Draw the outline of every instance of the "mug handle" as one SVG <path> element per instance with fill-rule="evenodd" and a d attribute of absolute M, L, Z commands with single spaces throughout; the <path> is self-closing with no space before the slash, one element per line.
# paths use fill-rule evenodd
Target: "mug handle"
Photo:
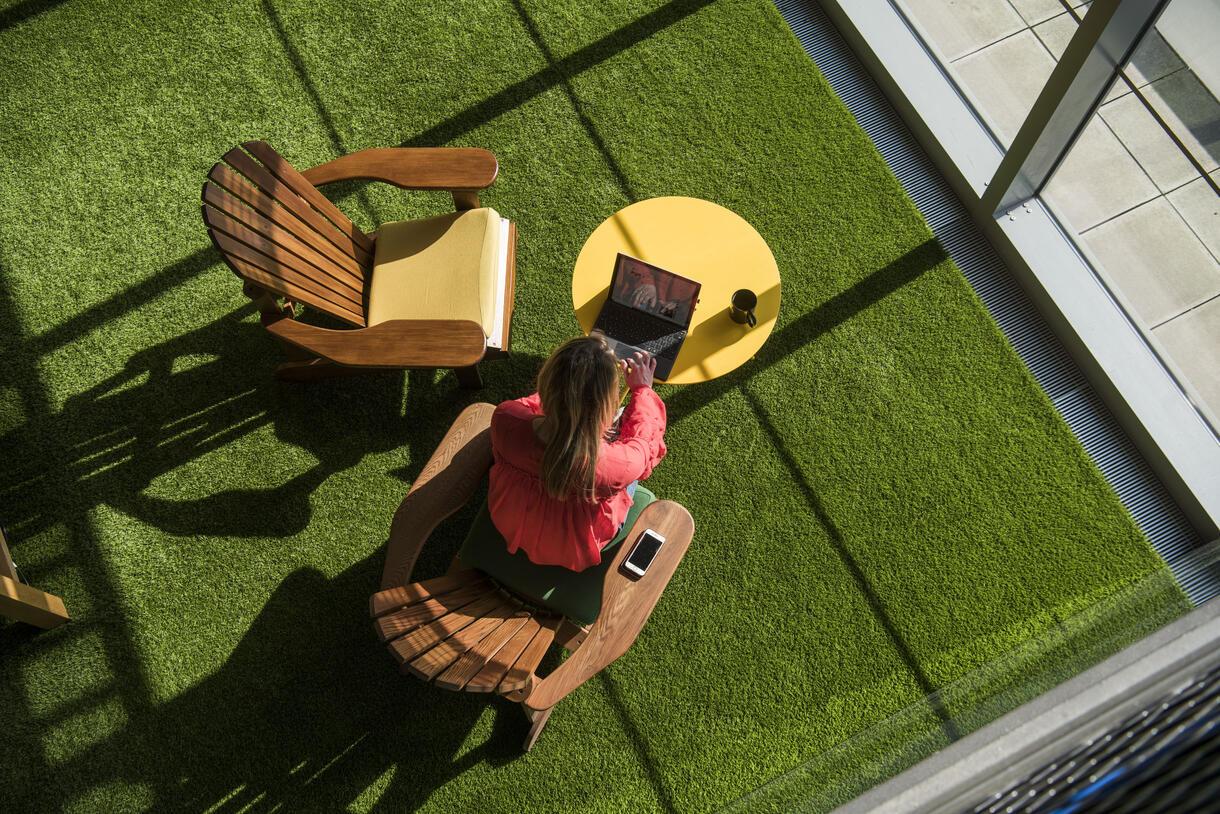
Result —
<path fill-rule="evenodd" d="M 756 317 L 753 309 L 751 309 L 746 312 L 748 325 L 752 328 L 756 326 Z"/>

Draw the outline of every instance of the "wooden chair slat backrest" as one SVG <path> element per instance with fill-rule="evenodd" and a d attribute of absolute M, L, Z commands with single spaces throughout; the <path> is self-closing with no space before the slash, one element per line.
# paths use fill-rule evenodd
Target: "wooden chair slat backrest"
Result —
<path fill-rule="evenodd" d="M 341 248 L 326 238 L 314 228 L 300 219 L 249 182 L 227 165 L 217 164 L 209 175 L 209 179 L 219 186 L 213 187 L 218 197 L 221 192 L 228 191 L 259 213 L 314 249 L 350 271 L 362 280 L 366 274 L 352 242 L 344 238 L 346 245 Z"/>
<path fill-rule="evenodd" d="M 368 252 L 373 252 L 373 241 L 366 235 L 310 182 L 267 144 L 261 141 L 249 141 L 242 145 L 248 152 L 264 164 L 269 171 L 328 219 L 346 235 Z"/>
<path fill-rule="evenodd" d="M 285 257 L 285 263 L 304 268 L 306 264 L 324 275 L 319 281 L 341 294 L 351 294 L 359 301 L 364 288 L 362 271 L 349 259 L 348 265 L 338 263 L 250 208 L 244 205 L 231 195 L 215 186 L 211 186 L 204 192 L 204 201 L 216 211 L 208 211 L 206 218 L 209 225 L 244 240 L 238 230 L 245 230 L 257 236 L 262 244 L 269 244 L 269 251 L 254 243 L 250 244 L 274 258 Z"/>
<path fill-rule="evenodd" d="M 530 643 L 538 634 L 541 628 L 538 618 L 530 617 L 513 635 L 486 663 L 477 674 L 463 685 L 465 690 L 471 692 L 494 692 L 505 676 L 517 661 Z"/>
<path fill-rule="evenodd" d="M 222 161 L 227 163 L 265 193 L 312 227 L 319 234 L 353 257 L 364 267 L 372 264 L 372 249 L 345 232 L 311 205 L 309 201 L 299 195 L 289 186 L 280 180 L 239 148 L 234 148 L 222 157 Z M 352 226 L 355 231 L 360 231 Z"/>
<path fill-rule="evenodd" d="M 235 252 L 242 259 L 276 278 L 283 278 L 284 284 L 293 284 L 311 290 L 324 301 L 338 308 L 354 312 L 360 317 L 354 324 L 364 326 L 363 307 L 361 303 L 361 294 L 346 286 L 285 248 L 252 230 L 225 214 L 210 207 L 205 207 L 205 219 L 219 248 L 227 254 Z M 265 288 L 283 296 L 292 297 L 277 283 Z M 317 306 L 328 312 L 334 310 L 328 305 Z M 315 285 L 302 286 L 305 280 Z M 240 244 L 234 248 L 233 242 Z"/>
<path fill-rule="evenodd" d="M 506 695 L 528 687 L 532 682 L 535 670 L 553 641 L 560 618 L 555 617 L 539 619 L 540 628 L 506 674 L 496 690 L 499 694 Z"/>
<path fill-rule="evenodd" d="M 446 670 L 470 649 L 476 646 L 505 622 L 517 614 L 520 606 L 501 597 L 500 603 L 474 622 L 459 631 L 405 665 L 408 671 L 417 677 L 428 682 Z"/>
<path fill-rule="evenodd" d="M 366 326 L 365 290 L 373 262 L 373 242 L 295 169 L 263 142 L 248 142 L 243 145 L 252 155 L 234 147 L 211 170 L 203 190 L 203 216 L 213 241 L 235 273 L 257 288 L 307 304 L 355 326 Z"/>
<path fill-rule="evenodd" d="M 448 667 L 436 679 L 437 686 L 455 691 L 462 690 L 477 675 L 484 670 L 489 661 L 534 617 L 520 610 L 517 614 L 507 619 L 477 645 L 470 649 Z"/>
<path fill-rule="evenodd" d="M 331 294 L 313 281 L 300 275 L 291 269 L 274 264 L 277 270 L 269 271 L 245 261 L 242 254 L 255 254 L 250 248 L 220 233 L 213 235 L 228 264 L 240 277 L 260 288 L 275 292 L 289 299 L 309 305 L 354 325 L 365 325 L 363 312 L 354 310 L 355 305 L 338 305 L 331 298 Z"/>

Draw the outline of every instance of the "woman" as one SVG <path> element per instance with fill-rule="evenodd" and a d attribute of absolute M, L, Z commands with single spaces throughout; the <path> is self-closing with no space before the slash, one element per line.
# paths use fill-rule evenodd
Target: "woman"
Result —
<path fill-rule="evenodd" d="M 601 548 L 615 537 L 630 510 L 636 481 L 647 477 L 667 452 L 663 439 L 666 421 L 665 405 L 651 388 L 656 361 L 642 351 L 621 365 L 600 334 L 565 342 L 544 364 L 538 376 L 537 394 L 500 404 L 492 416 L 491 437 L 494 462 L 490 475 L 488 503 L 492 521 L 508 543 L 510 554 L 522 549 L 534 564 L 559 565 L 578 572 L 601 562 Z M 605 441 L 620 402 L 620 381 L 624 370 L 630 394 L 615 441 Z"/>

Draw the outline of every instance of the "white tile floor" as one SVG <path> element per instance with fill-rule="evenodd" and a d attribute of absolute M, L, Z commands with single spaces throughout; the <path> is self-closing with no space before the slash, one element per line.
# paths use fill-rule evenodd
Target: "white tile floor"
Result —
<path fill-rule="evenodd" d="M 937 49 L 940 56 L 951 61 L 996 42 L 1027 27 L 1025 22 L 1005 0 L 901 0 L 908 18 L 918 26 L 930 45 Z"/>
<path fill-rule="evenodd" d="M 1150 83 L 1148 97 L 1150 102 L 1166 121 L 1172 131 L 1182 140 L 1189 151 L 1209 173 L 1220 167 L 1220 104 L 1209 90 L 1188 70 L 1180 70 Z"/>
<path fill-rule="evenodd" d="M 1136 94 L 1128 93 L 1100 107 L 1100 114 L 1105 123 L 1162 192 L 1169 192 L 1199 177 L 1199 173 Z"/>
<path fill-rule="evenodd" d="M 1220 402 L 1220 377 L 1215 373 L 1217 351 L 1220 347 L 1220 297 L 1202 305 L 1155 329 L 1154 333 L 1164 353 L 1178 370 L 1179 376 L 1196 406 L 1215 423 Z"/>
<path fill-rule="evenodd" d="M 1155 28 L 1142 42 L 1123 72 L 1128 81 L 1117 81 L 1043 193 L 1046 200 L 1094 262 L 1097 270 L 1182 382 L 1185 390 L 1216 430 L 1220 430 L 1220 199 L 1198 170 L 1220 182 L 1220 89 L 1207 89 Z M 1070 13 L 1061 0 L 896 0 L 1001 144 L 1010 144 L 1090 4 L 1072 0 Z"/>
<path fill-rule="evenodd" d="M 1005 145 L 1010 144 L 1055 66 L 1055 61 L 1029 29 L 1022 31 L 966 56 L 952 63 L 952 72 L 962 90 L 971 100 L 976 110 L 987 122 L 998 139 Z"/>
<path fill-rule="evenodd" d="M 1044 190 L 1044 195 L 1071 227 L 1080 233 L 1132 209 L 1158 196 L 1160 192 L 1127 148 L 1100 117 L 1095 116 L 1085 129 Z"/>
<path fill-rule="evenodd" d="M 1177 211 L 1165 197 L 1158 197 L 1083 233 L 1082 237 L 1102 265 L 1106 279 L 1117 289 L 1140 324 L 1152 330 L 1220 294 L 1220 268 Z M 1156 266 L 1148 264 L 1149 257 L 1157 258 Z"/>
<path fill-rule="evenodd" d="M 1201 177 L 1179 188 L 1167 196 L 1170 201 L 1192 230 L 1215 257 L 1220 258 L 1220 200 L 1210 186 Z"/>

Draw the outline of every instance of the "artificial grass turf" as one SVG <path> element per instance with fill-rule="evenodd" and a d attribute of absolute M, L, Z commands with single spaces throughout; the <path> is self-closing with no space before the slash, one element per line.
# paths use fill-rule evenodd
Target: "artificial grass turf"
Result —
<path fill-rule="evenodd" d="M 19 810 L 264 809 L 711 810 L 798 766 L 1162 567 L 935 241 L 886 167 L 766 2 L 576 3 L 80 3 L 13 4 L 0 13 L 0 285 L 4 377 L 0 397 L 0 512 L 32 581 L 63 596 L 77 621 L 50 634 L 0 628 L 0 704 L 12 726 L 0 757 L 0 783 Z M 546 352 L 576 331 L 567 276 L 586 235 L 630 200 L 673 194 L 709 198 L 742 214 L 771 244 L 784 280 L 781 321 L 757 360 L 708 385 L 660 389 L 670 408 L 669 454 L 649 486 L 691 508 L 697 539 L 641 639 L 625 658 L 562 703 L 532 754 L 518 755 L 525 719 L 506 703 L 438 691 L 397 675 L 364 618 L 392 511 L 451 420 L 466 403 L 521 395 Z M 223 151 L 248 138 L 264 138 L 302 168 L 363 147 L 402 144 L 481 145 L 496 151 L 503 170 L 484 200 L 519 223 L 514 358 L 486 367 L 484 392 L 459 392 L 451 376 L 391 374 L 300 388 L 272 381 L 276 350 L 208 242 L 198 212 L 198 185 Z M 447 196 L 348 186 L 338 201 L 362 226 L 445 211 Z M 418 573 L 440 572 L 474 509 L 442 529 Z M 1161 604 L 1180 610 L 1185 600 L 1169 589 Z"/>

